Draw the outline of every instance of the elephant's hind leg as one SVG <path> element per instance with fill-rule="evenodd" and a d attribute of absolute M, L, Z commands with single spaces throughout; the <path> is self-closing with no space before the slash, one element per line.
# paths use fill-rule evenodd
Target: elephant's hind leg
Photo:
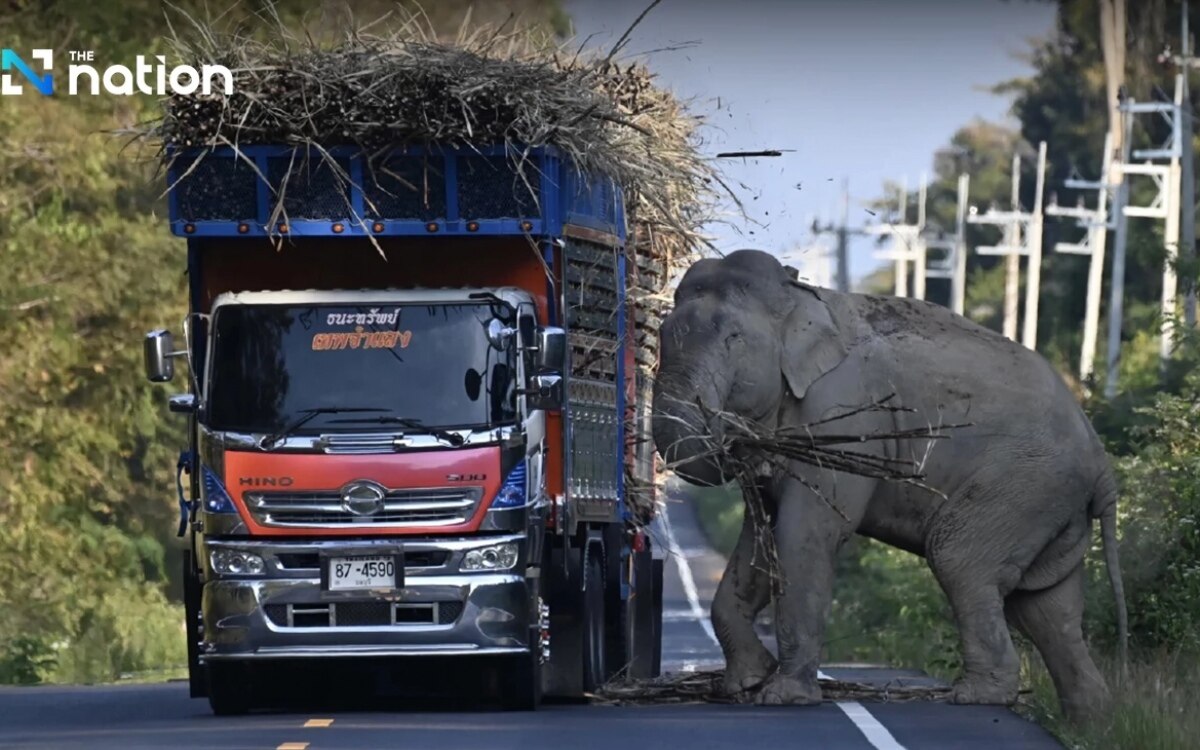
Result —
<path fill-rule="evenodd" d="M 753 689 L 766 680 L 776 668 L 776 660 L 763 644 L 754 629 L 754 621 L 758 614 L 770 602 L 770 578 L 763 562 L 754 560 L 755 538 L 754 524 L 747 513 L 739 538 L 717 590 L 712 605 L 712 618 L 716 634 L 727 661 L 722 689 L 729 696 Z"/>
<path fill-rule="evenodd" d="M 1083 567 L 1082 562 L 1065 579 L 1047 588 L 1036 591 L 1015 591 L 1006 599 L 1006 611 L 1013 624 L 1029 637 L 1040 652 L 1055 685 L 1064 713 L 1073 720 L 1085 719 L 1103 706 L 1108 696 L 1107 686 L 1094 663 L 1083 639 L 1082 620 L 1084 606 Z"/>
<path fill-rule="evenodd" d="M 982 545 L 970 548 L 955 544 L 937 544 L 936 534 L 931 537 L 927 559 L 951 605 L 959 632 L 963 662 L 962 674 L 954 684 L 951 699 L 953 703 L 1010 705 L 1017 699 L 1019 685 L 1019 661 L 1005 620 L 1003 591 L 1011 590 L 1016 581 L 1000 580 L 1005 566 Z M 958 525 L 955 519 L 942 519 L 952 528 Z M 962 538 L 987 538 L 981 535 L 965 534 Z M 962 533 L 962 528 L 954 529 L 955 537 Z"/>

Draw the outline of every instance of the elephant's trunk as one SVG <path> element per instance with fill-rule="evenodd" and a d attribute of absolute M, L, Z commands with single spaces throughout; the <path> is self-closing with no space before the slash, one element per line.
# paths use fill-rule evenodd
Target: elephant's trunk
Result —
<path fill-rule="evenodd" d="M 723 420 L 720 415 L 722 404 L 716 388 L 698 388 L 686 378 L 675 377 L 661 373 L 654 390 L 652 430 L 656 447 L 670 468 L 684 480 L 694 484 L 709 486 L 722 484 L 730 479 L 720 449 L 724 436 Z"/>

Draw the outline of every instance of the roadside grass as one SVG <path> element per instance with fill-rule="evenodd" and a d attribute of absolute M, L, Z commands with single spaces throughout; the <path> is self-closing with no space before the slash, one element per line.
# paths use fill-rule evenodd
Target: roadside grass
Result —
<path fill-rule="evenodd" d="M 1081 726 L 1070 723 L 1061 714 L 1053 684 L 1040 659 L 1031 649 L 1023 649 L 1022 683 L 1030 692 L 1024 695 L 1018 707 L 1019 712 L 1043 726 L 1071 750 L 1190 750 L 1197 747 L 1200 727 L 1200 655 L 1177 653 L 1144 656 L 1131 661 L 1126 681 L 1121 679 L 1119 664 L 1107 660 L 1100 665 L 1113 695 L 1113 702 L 1099 717 Z"/>

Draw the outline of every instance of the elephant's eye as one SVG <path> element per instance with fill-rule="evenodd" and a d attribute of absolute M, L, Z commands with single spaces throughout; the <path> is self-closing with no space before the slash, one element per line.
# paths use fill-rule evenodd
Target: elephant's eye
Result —
<path fill-rule="evenodd" d="M 742 334 L 739 332 L 733 332 L 735 333 L 728 334 L 725 340 L 726 347 L 730 347 L 742 341 Z"/>

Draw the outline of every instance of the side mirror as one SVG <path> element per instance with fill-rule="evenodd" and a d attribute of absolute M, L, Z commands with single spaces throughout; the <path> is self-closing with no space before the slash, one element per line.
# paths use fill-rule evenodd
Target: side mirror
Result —
<path fill-rule="evenodd" d="M 566 370 L 567 346 L 567 335 L 564 329 L 556 327 L 543 327 L 538 332 L 538 345 L 536 359 L 536 363 L 539 370 L 560 374 Z"/>
<path fill-rule="evenodd" d="M 506 326 L 496 317 L 490 320 L 486 330 L 487 337 L 491 346 L 496 349 L 502 351 L 505 349 L 509 341 L 515 333 L 514 329 Z"/>
<path fill-rule="evenodd" d="M 151 382 L 168 382 L 174 378 L 174 368 L 173 357 L 175 353 L 173 337 L 169 331 L 162 329 L 157 329 L 147 334 L 144 340 L 144 361 L 146 376 Z"/>
<path fill-rule="evenodd" d="M 553 374 L 534 375 L 530 380 L 530 388 L 524 391 L 529 409 L 537 410 L 556 411 L 561 410 L 565 399 L 563 379 L 561 375 Z"/>

